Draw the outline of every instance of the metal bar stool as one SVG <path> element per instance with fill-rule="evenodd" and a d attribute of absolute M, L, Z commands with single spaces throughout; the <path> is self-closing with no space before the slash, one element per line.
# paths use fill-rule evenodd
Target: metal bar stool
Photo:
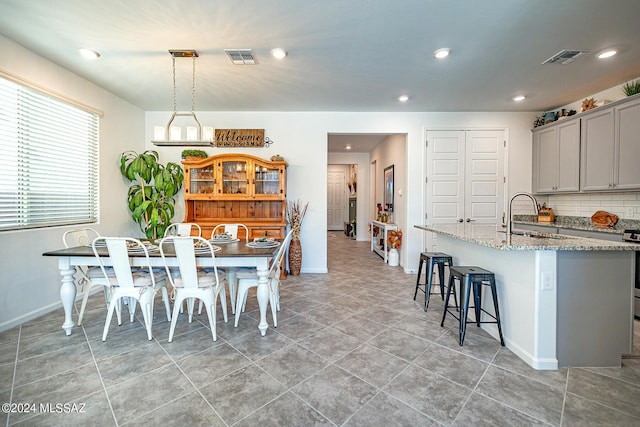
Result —
<path fill-rule="evenodd" d="M 446 264 L 450 269 L 453 264 L 451 256 L 445 253 L 435 252 L 421 252 L 414 296 L 414 300 L 415 302 L 418 290 L 425 293 L 425 302 L 424 311 L 426 312 L 428 308 L 433 282 L 434 267 L 437 267 L 439 276 L 440 293 L 443 300 L 444 300 L 444 292 L 446 284 L 444 282 L 444 268 Z M 420 283 L 422 268 L 424 263 L 427 263 L 427 272 L 425 280 L 425 283 Z M 454 298 L 457 306 L 457 300 L 454 292 Z"/>
<path fill-rule="evenodd" d="M 444 311 L 441 326 L 444 326 L 445 319 L 448 312 L 459 321 L 459 345 L 463 346 L 467 323 L 476 323 L 478 327 L 483 323 L 497 323 L 501 346 L 505 346 L 504 342 L 500 320 L 496 287 L 494 274 L 479 267 L 460 266 L 450 267 L 450 277 L 448 285 Z M 460 307 L 454 307 L 460 309 L 460 317 L 450 311 L 449 302 L 450 295 L 453 289 L 455 297 L 455 282 L 456 278 L 460 283 L 461 303 Z M 481 306 L 482 286 L 490 286 L 492 294 L 495 316 L 485 310 Z M 473 308 L 475 313 L 475 322 L 468 322 L 467 317 L 469 309 L 469 303 L 470 291 L 473 286 L 474 304 Z M 493 319 L 493 321 L 480 321 L 482 312 Z"/>

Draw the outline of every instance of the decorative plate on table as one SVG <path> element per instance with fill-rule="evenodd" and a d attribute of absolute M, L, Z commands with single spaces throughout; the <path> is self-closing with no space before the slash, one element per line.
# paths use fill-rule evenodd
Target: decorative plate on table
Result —
<path fill-rule="evenodd" d="M 195 244 L 195 253 L 198 254 L 209 254 L 210 252 L 209 247 L 206 243 L 199 241 L 198 240 Z M 211 245 L 214 253 L 222 249 L 221 248 L 221 247 L 215 245 Z"/>
<path fill-rule="evenodd" d="M 144 253 L 144 249 L 140 246 L 134 242 L 129 242 L 128 240 L 127 245 L 128 252 L 133 253 L 138 253 L 142 254 Z M 146 241 L 143 243 L 149 252 L 153 252 L 158 250 L 158 246 Z"/>
<path fill-rule="evenodd" d="M 240 240 L 236 238 L 234 239 L 231 235 L 224 233 L 220 233 L 222 234 L 217 234 L 215 235 L 209 240 L 211 243 L 222 244 L 237 242 Z"/>
<path fill-rule="evenodd" d="M 247 247 L 254 248 L 272 248 L 276 247 L 280 245 L 280 242 L 276 241 L 272 238 L 257 238 L 252 242 L 247 243 Z"/>

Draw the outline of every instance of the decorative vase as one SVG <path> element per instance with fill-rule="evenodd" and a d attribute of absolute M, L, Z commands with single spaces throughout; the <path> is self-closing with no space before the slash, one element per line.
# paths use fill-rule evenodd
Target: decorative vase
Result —
<path fill-rule="evenodd" d="M 289 246 L 289 253 L 288 257 L 289 265 L 289 271 L 290 275 L 295 276 L 300 274 L 302 259 L 302 252 L 301 243 L 299 239 L 292 239 Z"/>
<path fill-rule="evenodd" d="M 398 249 L 392 248 L 389 251 L 388 258 L 388 262 L 389 266 L 398 266 L 399 264 L 399 254 L 397 250 Z"/>

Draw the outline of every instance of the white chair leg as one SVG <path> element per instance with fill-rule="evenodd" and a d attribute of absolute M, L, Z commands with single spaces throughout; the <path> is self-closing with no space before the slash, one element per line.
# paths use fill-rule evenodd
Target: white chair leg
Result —
<path fill-rule="evenodd" d="M 277 327 L 277 321 L 276 296 L 275 292 L 271 291 L 269 295 L 271 309 L 273 322 L 274 322 L 274 328 Z"/>
<path fill-rule="evenodd" d="M 79 315 L 78 322 L 78 326 L 82 325 L 83 319 L 84 314 L 89 295 L 89 292 L 92 285 L 91 281 L 86 281 L 86 283 L 84 287 L 84 292 Z"/>
<path fill-rule="evenodd" d="M 116 312 L 118 324 L 120 327 L 122 324 L 122 315 L 121 317 L 122 309 L 122 300 L 125 298 L 117 298 L 116 303 Z"/>
<path fill-rule="evenodd" d="M 209 321 L 212 334 L 213 341 L 217 341 L 216 320 L 216 304 L 215 297 L 212 298 L 211 294 L 207 294 L 201 301 L 206 307 L 207 314 Z"/>
<path fill-rule="evenodd" d="M 105 299 L 107 307 L 108 307 L 111 299 L 110 291 L 108 286 L 103 286 L 104 296 L 105 294 Z"/>
<path fill-rule="evenodd" d="M 194 308 L 195 304 L 195 299 L 193 298 L 188 298 L 187 301 L 188 321 L 190 323 L 192 323 L 193 317 Z"/>
<path fill-rule="evenodd" d="M 226 293 L 225 289 L 224 284 L 223 284 L 220 289 L 219 295 L 223 313 L 224 322 L 227 323 L 228 319 L 227 312 L 227 308 Z"/>
<path fill-rule="evenodd" d="M 245 288 L 241 286 L 239 286 L 237 290 L 236 303 L 236 307 L 234 327 L 238 326 L 240 314 L 242 310 L 239 308 L 243 307 L 248 292 L 248 288 Z"/>
<path fill-rule="evenodd" d="M 150 305 L 148 302 L 142 303 L 141 301 L 141 308 L 146 329 L 149 341 L 150 340 L 152 340 L 152 336 L 151 325 L 152 322 Z"/>
<path fill-rule="evenodd" d="M 160 289 L 162 289 L 162 298 L 164 302 L 167 317 L 167 321 L 171 321 L 172 317 L 171 316 L 171 311 L 168 293 L 166 286 Z"/>
<path fill-rule="evenodd" d="M 105 325 L 103 331 L 102 342 L 106 341 L 106 339 L 109 327 L 112 319 L 114 309 L 115 310 L 116 310 L 116 306 L 119 302 L 115 300 L 112 300 L 108 309 L 107 316 L 105 323 Z"/>
<path fill-rule="evenodd" d="M 172 316 L 170 329 L 168 342 L 172 342 L 175 328 L 180 311 L 182 311 L 184 298 L 182 298 L 179 291 L 174 303 L 173 316 Z"/>
<path fill-rule="evenodd" d="M 137 304 L 137 300 L 135 298 L 129 297 L 128 302 L 129 300 L 128 308 L 129 306 L 129 310 L 130 322 L 133 323 L 134 321 L 135 312 Z"/>

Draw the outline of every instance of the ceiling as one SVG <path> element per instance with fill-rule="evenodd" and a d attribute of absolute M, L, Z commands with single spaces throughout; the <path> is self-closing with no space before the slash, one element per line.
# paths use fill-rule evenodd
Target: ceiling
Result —
<path fill-rule="evenodd" d="M 196 67 L 196 111 L 378 111 L 382 112 L 443 111 L 543 111 L 561 106 L 640 76 L 640 0 L 566 0 L 548 1 L 512 0 L 477 1 L 407 0 L 398 1 L 344 0 L 305 1 L 295 0 L 245 0 L 241 1 L 181 0 L 1 0 L 0 5 L 0 34 L 148 111 L 173 109 L 171 49 L 195 49 L 200 54 Z M 191 101 L 191 59 L 176 59 L 178 110 L 189 110 Z M 563 49 L 592 49 L 588 54 L 567 65 L 540 65 L 543 61 Z M 258 65 L 234 66 L 224 52 L 225 48 L 254 48 Z M 87 61 L 78 57 L 78 47 L 93 48 L 101 53 L 99 60 Z M 597 60 L 595 53 L 614 46 L 620 53 L 607 60 Z M 431 53 L 441 47 L 451 48 L 451 54 L 446 60 L 436 60 Z M 286 48 L 288 56 L 279 62 L 270 56 L 271 48 Z M 510 99 L 517 94 L 527 95 L 525 102 L 515 103 Z M 401 103 L 396 99 L 403 93 L 409 96 L 409 102 Z"/>

